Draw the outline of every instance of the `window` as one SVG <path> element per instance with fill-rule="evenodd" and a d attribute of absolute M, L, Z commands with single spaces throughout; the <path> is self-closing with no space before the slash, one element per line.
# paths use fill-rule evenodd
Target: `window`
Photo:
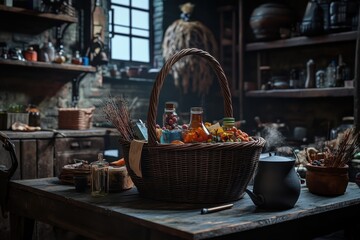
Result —
<path fill-rule="evenodd" d="M 110 45 L 111 53 L 111 59 L 116 60 L 133 62 L 150 63 L 150 0 L 111 0 L 111 10 L 109 13 Z"/>

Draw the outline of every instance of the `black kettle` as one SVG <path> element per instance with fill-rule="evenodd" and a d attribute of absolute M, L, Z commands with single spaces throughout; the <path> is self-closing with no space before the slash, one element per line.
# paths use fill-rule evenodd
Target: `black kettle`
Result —
<path fill-rule="evenodd" d="M 260 158 L 257 170 L 255 174 L 253 188 L 253 192 L 247 189 L 245 190 L 257 207 L 265 209 L 288 209 L 294 207 L 300 195 L 301 184 L 298 176 L 295 170 L 295 159 L 291 159 L 286 157 L 273 155 L 269 154 L 269 157 Z"/>

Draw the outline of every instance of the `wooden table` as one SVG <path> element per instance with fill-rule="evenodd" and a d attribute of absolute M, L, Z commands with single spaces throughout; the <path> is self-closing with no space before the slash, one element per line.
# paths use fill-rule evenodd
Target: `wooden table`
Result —
<path fill-rule="evenodd" d="M 10 216 L 12 239 L 22 239 L 31 236 L 31 227 L 34 219 L 69 230 L 93 239 L 127 239 L 131 240 L 144 239 L 164 239 L 168 240 L 181 239 L 309 239 L 320 234 L 329 233 L 345 227 L 355 230 L 360 221 L 360 189 L 355 183 L 350 183 L 345 194 L 337 197 L 322 197 L 311 194 L 304 185 L 295 208 L 283 211 L 267 211 L 256 208 L 247 195 L 235 202 L 233 208 L 210 214 L 200 214 L 200 208 L 210 206 L 172 203 L 168 203 L 141 198 L 135 188 L 121 193 L 112 193 L 105 197 L 99 198 L 91 197 L 89 192 L 77 193 L 73 186 L 61 185 L 57 178 L 44 178 L 46 179 L 22 180 L 10 181 L 8 205 Z M 360 239 L 358 234 L 356 239 Z"/>

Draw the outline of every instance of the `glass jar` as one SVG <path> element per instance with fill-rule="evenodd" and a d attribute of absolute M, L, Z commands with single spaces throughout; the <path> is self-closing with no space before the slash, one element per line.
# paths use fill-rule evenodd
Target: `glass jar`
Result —
<path fill-rule="evenodd" d="M 165 129 L 172 130 L 176 128 L 177 128 L 178 124 L 179 117 L 176 112 L 175 103 L 173 102 L 166 102 L 163 116 L 163 126 Z"/>
<path fill-rule="evenodd" d="M 176 103 L 174 102 L 166 102 L 163 117 L 163 126 L 162 133 L 160 139 L 160 143 L 171 143 L 176 140 L 181 141 L 182 139 L 182 130 L 178 128 L 179 117 L 176 112 Z"/>
<path fill-rule="evenodd" d="M 79 51 L 75 51 L 75 54 L 72 58 L 71 63 L 74 64 L 78 65 L 82 65 L 82 57 L 81 59 L 80 53 Z"/>
<path fill-rule="evenodd" d="M 25 60 L 30 61 L 35 61 L 36 63 L 37 59 L 37 52 L 32 48 L 34 47 L 31 47 L 27 48 L 23 53 L 23 57 L 24 55 Z"/>
<path fill-rule="evenodd" d="M 66 61 L 66 55 L 64 50 L 64 46 L 62 45 L 61 44 L 55 54 L 55 57 L 53 61 L 55 63 L 65 63 Z"/>
<path fill-rule="evenodd" d="M 40 127 L 40 110 L 35 105 L 31 104 L 26 109 L 29 114 L 29 126 L 38 127 Z"/>
<path fill-rule="evenodd" d="M 105 160 L 102 153 L 98 153 L 98 160 L 92 163 L 91 164 L 91 195 L 95 197 L 100 197 L 105 196 L 108 194 L 109 190 L 109 180 L 108 173 L 109 163 L 105 161 Z"/>
<path fill-rule="evenodd" d="M 226 117 L 224 118 L 223 119 L 223 130 L 226 134 L 226 136 L 223 136 L 227 139 L 223 139 L 226 141 L 227 140 L 233 139 L 234 134 L 235 122 L 235 118 L 230 117 Z"/>
<path fill-rule="evenodd" d="M 326 86 L 326 78 L 325 71 L 323 70 L 318 70 L 316 73 L 316 88 L 325 88 Z"/>
<path fill-rule="evenodd" d="M 43 62 L 50 62 L 54 61 L 55 57 L 55 49 L 52 43 L 53 42 L 45 42 L 40 50 L 40 53 L 39 60 Z"/>
<path fill-rule="evenodd" d="M 190 112 L 191 114 L 189 127 L 184 133 L 183 141 L 186 143 L 197 142 L 208 142 L 208 140 L 211 140 L 211 135 L 205 126 L 203 120 L 203 108 L 201 107 L 192 107 Z"/>

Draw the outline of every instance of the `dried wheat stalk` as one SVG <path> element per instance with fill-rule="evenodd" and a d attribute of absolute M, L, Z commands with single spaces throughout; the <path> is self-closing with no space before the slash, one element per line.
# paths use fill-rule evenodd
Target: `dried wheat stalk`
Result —
<path fill-rule="evenodd" d="M 135 137 L 135 134 L 133 129 L 132 126 L 130 114 L 128 108 L 128 104 L 126 100 L 122 97 L 114 97 L 116 98 L 109 97 L 108 99 L 104 101 L 104 104 L 103 111 L 105 114 L 105 119 L 112 123 L 119 132 L 120 134 L 120 140 L 124 142 L 128 142 L 132 141 Z"/>
<path fill-rule="evenodd" d="M 198 48 L 207 51 L 216 58 L 218 50 L 215 38 L 211 31 L 199 21 L 184 21 L 180 19 L 172 23 L 167 29 L 164 35 L 163 46 L 163 58 L 166 60 L 181 49 L 190 48 Z M 214 75 L 210 66 L 208 66 L 206 59 L 196 56 L 187 56 L 174 64 L 171 73 L 173 75 L 175 86 L 180 87 L 184 93 L 188 93 L 190 87 L 193 92 L 197 92 L 200 95 L 207 94 L 213 81 Z"/>
<path fill-rule="evenodd" d="M 325 158 L 324 165 L 328 167 L 342 167 L 346 165 L 352 158 L 356 150 L 358 150 L 360 141 L 360 136 L 359 132 L 355 132 L 355 128 L 351 128 L 347 130 L 346 130 L 341 137 L 337 146 L 336 147 L 330 146 L 327 147 L 325 154 Z"/>

